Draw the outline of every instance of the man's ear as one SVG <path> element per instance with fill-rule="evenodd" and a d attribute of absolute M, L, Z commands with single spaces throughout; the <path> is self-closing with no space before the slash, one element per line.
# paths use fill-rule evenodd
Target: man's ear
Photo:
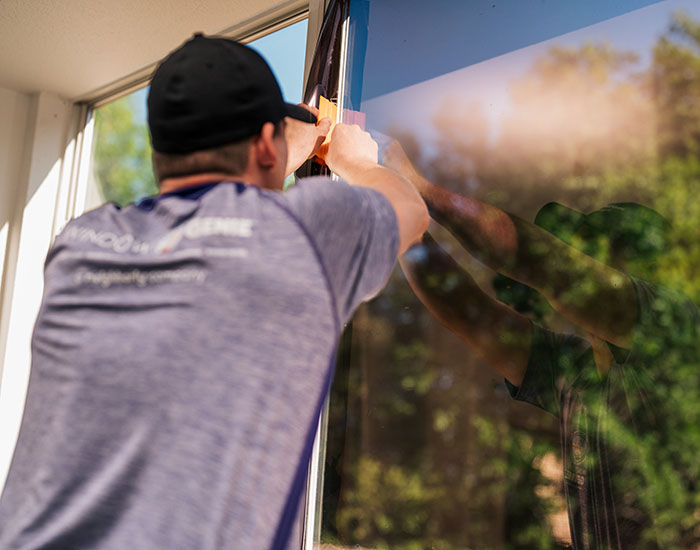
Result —
<path fill-rule="evenodd" d="M 277 150 L 274 144 L 275 125 L 270 122 L 266 122 L 261 129 L 260 133 L 254 141 L 253 145 L 258 163 L 261 167 L 268 168 L 272 167 L 279 160 Z"/>

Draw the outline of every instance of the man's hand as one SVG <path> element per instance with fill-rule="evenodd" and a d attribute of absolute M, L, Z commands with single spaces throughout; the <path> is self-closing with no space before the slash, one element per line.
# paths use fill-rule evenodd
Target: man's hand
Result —
<path fill-rule="evenodd" d="M 379 148 L 379 163 L 383 166 L 390 168 L 404 177 L 415 186 L 422 196 L 429 190 L 430 183 L 418 173 L 399 142 L 395 139 L 372 129 L 371 136 L 378 144 Z"/>
<path fill-rule="evenodd" d="M 306 160 L 314 156 L 323 142 L 331 127 L 331 120 L 328 118 L 324 118 L 318 121 L 316 125 L 302 122 L 288 117 L 285 120 L 285 136 L 287 143 L 288 151 L 287 162 L 285 170 L 285 177 L 297 170 Z M 317 116 L 318 116 L 318 110 L 303 104 L 299 104 Z"/>
<path fill-rule="evenodd" d="M 368 133 L 361 130 L 358 125 L 337 124 L 333 130 L 325 157 L 325 161 L 329 168 L 349 184 L 371 188 L 383 194 L 391 204 L 396 215 L 399 231 L 399 253 L 403 253 L 412 243 L 416 242 L 427 228 L 429 220 L 425 204 L 416 190 L 405 178 L 392 170 L 378 165 L 378 146 Z"/>
<path fill-rule="evenodd" d="M 328 147 L 324 155 L 324 160 L 330 169 L 340 177 L 348 181 L 353 180 L 352 175 L 356 170 L 378 165 L 378 145 L 367 132 L 361 130 L 358 125 L 338 124 L 334 127 Z"/>

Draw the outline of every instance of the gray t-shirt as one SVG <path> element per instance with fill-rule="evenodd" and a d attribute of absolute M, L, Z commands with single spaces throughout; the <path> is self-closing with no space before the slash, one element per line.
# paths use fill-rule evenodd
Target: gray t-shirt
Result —
<path fill-rule="evenodd" d="M 218 183 L 152 199 L 121 209 L 107 204 L 69 223 L 48 254 L 45 272 L 45 294 L 32 339 L 33 361 L 24 419 L 6 486 L 0 502 L 0 549 L 260 549 L 285 548 L 301 496 L 320 407 L 328 391 L 338 335 L 355 308 L 382 288 L 392 271 L 398 248 L 397 222 L 391 205 L 380 193 L 321 178 L 303 181 L 284 195 L 234 183 Z"/>

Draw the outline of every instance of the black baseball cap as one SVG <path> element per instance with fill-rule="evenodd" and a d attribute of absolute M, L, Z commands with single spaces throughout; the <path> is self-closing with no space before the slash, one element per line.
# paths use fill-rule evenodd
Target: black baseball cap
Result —
<path fill-rule="evenodd" d="M 206 37 L 199 33 L 168 55 L 158 66 L 153 77 L 148 96 L 148 120 L 153 150 L 164 153 L 183 154 L 235 142 L 257 134 L 266 122 L 277 123 L 286 116 L 311 123 L 316 123 L 316 117 L 302 107 L 284 102 L 280 88 L 266 61 L 254 50 L 233 40 L 219 37 Z"/>

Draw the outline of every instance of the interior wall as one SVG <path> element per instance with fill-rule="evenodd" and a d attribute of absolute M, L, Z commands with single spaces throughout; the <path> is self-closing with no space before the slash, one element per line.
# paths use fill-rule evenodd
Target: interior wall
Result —
<path fill-rule="evenodd" d="M 0 420 L 0 488 L 4 485 L 21 421 L 30 369 L 30 344 L 34 321 L 39 308 L 43 291 L 43 264 L 55 231 L 59 190 L 62 180 L 66 180 L 64 164 L 73 160 L 66 154 L 74 140 L 72 135 L 78 110 L 72 102 L 46 92 L 26 96 L 9 90 L 1 90 L 0 95 L 0 111 L 9 124 L 0 124 L 0 164 L 3 168 L 0 192 L 3 227 L 7 226 L 3 256 L 2 292 L 0 296 Z"/>
<path fill-rule="evenodd" d="M 21 172 L 25 139 L 30 111 L 31 99 L 29 95 L 5 88 L 0 87 L 0 349 L 4 349 L 7 325 L 4 313 L 3 298 L 6 288 L 12 281 L 6 281 L 7 275 L 7 262 L 8 242 L 18 187 L 22 179 Z"/>

